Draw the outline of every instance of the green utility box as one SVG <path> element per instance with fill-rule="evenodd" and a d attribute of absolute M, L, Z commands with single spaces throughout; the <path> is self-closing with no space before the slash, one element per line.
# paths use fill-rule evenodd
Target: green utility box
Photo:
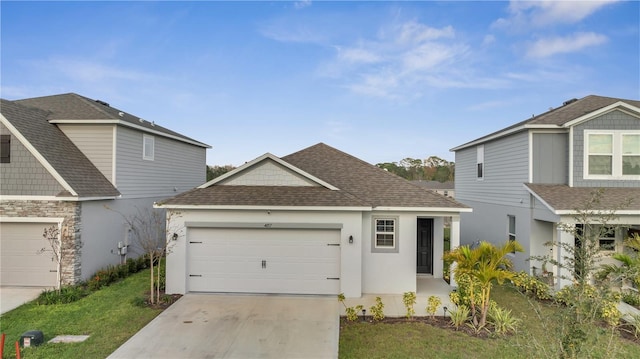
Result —
<path fill-rule="evenodd" d="M 20 339 L 20 344 L 22 347 L 26 347 L 37 346 L 42 344 L 44 340 L 43 331 L 34 330 L 23 333 Z"/>

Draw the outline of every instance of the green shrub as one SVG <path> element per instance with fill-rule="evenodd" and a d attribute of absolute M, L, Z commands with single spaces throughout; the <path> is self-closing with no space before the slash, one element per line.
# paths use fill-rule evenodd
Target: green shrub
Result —
<path fill-rule="evenodd" d="M 131 304 L 138 307 L 146 307 L 147 305 L 146 296 L 136 296 L 138 297 L 134 297 L 131 301 Z"/>
<path fill-rule="evenodd" d="M 634 291 L 631 291 L 627 290 L 623 292 L 622 291 L 622 295 L 621 300 L 626 303 L 632 306 L 636 307 L 640 307 L 640 294 Z"/>
<path fill-rule="evenodd" d="M 503 335 L 512 332 L 516 331 L 520 320 L 516 318 L 512 315 L 512 311 L 507 309 L 502 308 L 495 304 L 490 306 L 488 314 L 490 322 L 493 325 L 495 333 Z"/>
<path fill-rule="evenodd" d="M 438 297 L 433 295 L 428 297 L 428 304 L 426 308 L 426 312 L 433 318 L 434 317 L 437 310 L 440 306 L 442 303 L 441 299 Z"/>
<path fill-rule="evenodd" d="M 345 309 L 347 320 L 352 321 L 354 321 L 358 319 L 358 313 L 362 312 L 363 307 L 362 305 L 358 305 L 354 307 L 348 307 Z"/>
<path fill-rule="evenodd" d="M 383 320 L 385 316 L 383 311 L 384 305 L 382 302 L 380 297 L 376 297 L 375 302 L 376 300 L 376 304 L 370 307 L 370 311 L 374 321 L 379 321 Z"/>
<path fill-rule="evenodd" d="M 88 295 L 90 293 L 81 285 L 76 285 L 72 286 L 66 286 L 62 287 L 59 291 L 54 289 L 50 290 L 46 290 L 42 292 L 38 298 L 36 299 L 36 303 L 40 305 L 63 304 L 70 303 L 74 302 Z"/>
<path fill-rule="evenodd" d="M 450 316 L 451 321 L 456 330 L 468 320 L 470 315 L 470 308 L 465 305 L 457 305 L 457 309 L 449 310 Z"/>
<path fill-rule="evenodd" d="M 617 292 L 613 292 L 603 288 L 599 289 L 592 285 L 587 284 L 583 285 L 574 284 L 563 288 L 557 292 L 554 298 L 558 303 L 568 306 L 574 306 L 575 298 L 579 298 L 584 307 L 580 309 L 582 313 L 594 312 L 609 325 L 614 326 L 618 324 L 621 317 L 621 312 L 616 308 L 621 298 L 621 294 Z"/>
<path fill-rule="evenodd" d="M 458 289 L 452 292 L 449 295 L 451 302 L 457 306 L 464 305 L 470 308 L 471 306 L 471 295 L 470 288 L 473 287 L 474 289 L 474 296 L 476 299 L 481 297 L 481 291 L 479 286 L 476 280 L 473 286 L 471 285 L 474 280 L 473 278 L 467 274 L 459 274 L 455 279 L 458 285 Z"/>
<path fill-rule="evenodd" d="M 551 299 L 551 297 L 549 285 L 543 282 L 536 277 L 532 276 L 522 271 L 515 274 L 511 281 L 514 285 L 517 288 L 523 293 L 530 295 L 537 299 L 542 300 L 546 300 Z"/>
<path fill-rule="evenodd" d="M 411 318 L 415 313 L 415 311 L 413 307 L 415 305 L 416 301 L 416 296 L 415 292 L 405 292 L 403 295 L 403 302 L 406 308 L 406 316 L 407 318 Z"/>

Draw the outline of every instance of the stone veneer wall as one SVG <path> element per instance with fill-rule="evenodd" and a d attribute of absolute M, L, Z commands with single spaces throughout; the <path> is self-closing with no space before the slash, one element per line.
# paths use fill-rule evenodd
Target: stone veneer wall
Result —
<path fill-rule="evenodd" d="M 63 236 L 62 247 L 62 271 L 61 276 L 63 285 L 78 283 L 81 279 L 81 250 L 82 246 L 81 235 L 81 220 L 80 222 L 81 207 L 79 202 L 55 201 L 13 200 L 2 200 L 0 203 L 0 217 L 18 217 L 22 218 L 29 217 L 64 218 L 62 229 Z"/>

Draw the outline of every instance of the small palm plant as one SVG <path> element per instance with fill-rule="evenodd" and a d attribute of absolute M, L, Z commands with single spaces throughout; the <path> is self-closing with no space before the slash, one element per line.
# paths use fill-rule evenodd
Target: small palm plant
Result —
<path fill-rule="evenodd" d="M 516 274 L 510 270 L 514 266 L 507 255 L 511 253 L 524 251 L 522 246 L 514 240 L 508 240 L 503 246 L 497 247 L 490 243 L 485 241 L 480 242 L 478 246 L 472 249 L 470 246 L 461 246 L 445 254 L 444 257 L 445 261 L 458 263 L 453 272 L 457 276 L 469 276 L 467 292 L 469 293 L 469 304 L 472 320 L 472 325 L 476 328 L 483 328 L 486 324 L 490 301 L 491 288 L 494 282 L 501 284 L 506 280 L 510 280 Z M 476 294 L 476 288 L 480 289 L 479 298 Z"/>
<path fill-rule="evenodd" d="M 612 264 L 603 265 L 601 269 L 597 274 L 597 277 L 602 280 L 606 279 L 616 284 L 621 285 L 627 282 L 631 282 L 635 288 L 640 288 L 640 236 L 637 232 L 631 237 L 627 238 L 624 242 L 624 246 L 629 249 L 629 250 L 624 253 L 615 253 L 612 257 L 622 263 L 620 265 Z"/>

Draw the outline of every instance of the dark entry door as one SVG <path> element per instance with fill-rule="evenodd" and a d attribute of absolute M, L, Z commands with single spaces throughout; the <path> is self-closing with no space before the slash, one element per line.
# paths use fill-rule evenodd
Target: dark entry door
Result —
<path fill-rule="evenodd" d="M 419 218 L 417 224 L 417 273 L 433 274 L 433 219 L 427 219 Z"/>

